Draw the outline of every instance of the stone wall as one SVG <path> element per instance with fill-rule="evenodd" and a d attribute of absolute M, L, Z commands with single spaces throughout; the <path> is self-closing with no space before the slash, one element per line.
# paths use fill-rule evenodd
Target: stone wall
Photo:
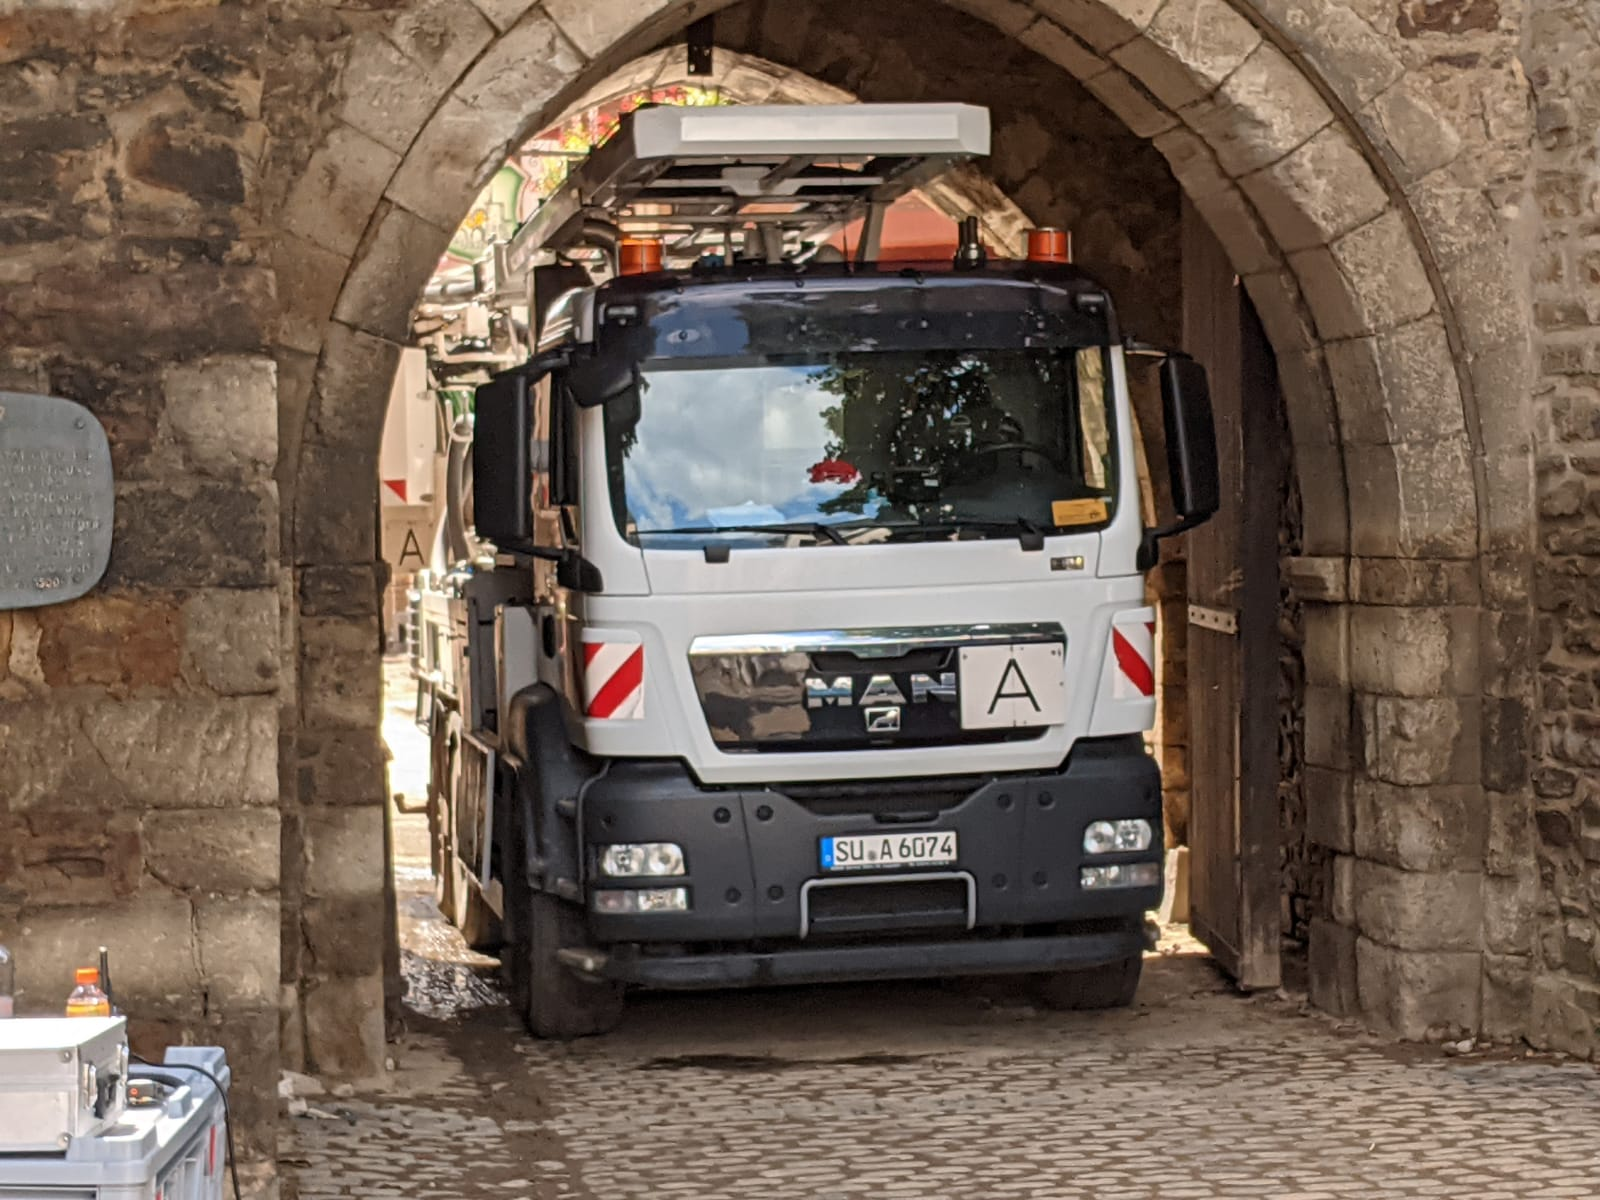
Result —
<path fill-rule="evenodd" d="M 237 1071 L 239 1120 L 256 1152 L 269 1129 L 278 1052 L 280 585 L 276 367 L 270 354 L 278 315 L 275 282 L 255 221 L 262 143 L 262 12 L 240 9 L 157 12 L 121 18 L 7 10 L 0 20 L 0 387 L 65 395 L 85 403 L 108 428 L 118 483 L 115 546 L 104 584 L 75 604 L 0 614 L 0 940 L 19 944 L 22 1011 L 55 1011 L 70 989 L 72 972 L 106 943 L 137 1047 L 151 1053 L 171 1039 L 221 1041 Z"/>
<path fill-rule="evenodd" d="M 1534 1020 L 1543 1044 L 1593 1056 L 1600 1019 L 1600 790 L 1594 775 L 1600 764 L 1600 476 L 1600 151 L 1600 12 L 1581 0 L 1530 4 L 1524 61 L 1533 96 L 1536 125 L 1535 198 L 1542 227 L 1536 252 L 1531 255 L 1534 308 L 1540 335 L 1540 375 L 1536 393 L 1540 423 L 1539 494 L 1541 555 L 1538 578 L 1539 724 L 1531 831 L 1525 822 L 1515 832 L 1537 849 L 1539 880 L 1521 879 L 1514 885 L 1525 902 L 1537 896 L 1537 975 L 1533 990 Z"/>

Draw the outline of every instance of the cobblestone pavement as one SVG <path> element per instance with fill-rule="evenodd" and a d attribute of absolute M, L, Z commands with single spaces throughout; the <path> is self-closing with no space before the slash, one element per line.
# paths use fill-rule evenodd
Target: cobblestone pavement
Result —
<path fill-rule="evenodd" d="M 413 1011 L 386 1091 L 319 1103 L 327 1115 L 286 1121 L 280 1156 L 286 1195 L 304 1200 L 450 1200 L 497 1196 L 552 1198 L 1092 1197 L 1096 1198 L 1589 1197 L 1600 1195 L 1600 1072 L 1502 1047 L 1450 1057 L 1433 1048 L 1392 1046 L 1308 1013 L 1291 999 L 1236 996 L 1203 957 L 1185 953 L 1151 956 L 1135 1009 L 1107 1014 L 1051 1014 L 1028 1008 L 1003 985 L 984 989 L 912 984 L 639 998 L 616 1035 L 568 1045 L 537 1045 L 524 1037 L 494 985 L 493 973 L 432 916 L 415 859 L 418 817 L 400 818 L 408 982 L 426 1015 Z"/>

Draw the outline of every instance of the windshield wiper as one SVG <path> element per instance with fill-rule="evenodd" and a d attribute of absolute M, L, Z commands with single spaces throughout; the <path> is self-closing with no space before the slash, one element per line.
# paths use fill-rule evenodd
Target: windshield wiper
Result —
<path fill-rule="evenodd" d="M 792 523 L 723 525 L 710 527 L 686 527 L 641 531 L 640 537 L 664 535 L 711 535 L 725 533 L 769 533 L 787 535 L 811 535 L 818 544 L 825 542 L 837 545 L 848 545 L 846 539 L 830 524 L 819 522 L 797 522 Z M 705 550 L 708 561 L 726 561 L 727 545 L 706 545 Z M 714 558 L 713 551 L 719 552 Z"/>
<path fill-rule="evenodd" d="M 1010 519 L 958 518 L 950 520 L 916 523 L 904 522 L 875 522 L 878 526 L 888 531 L 891 537 L 900 534 L 960 535 L 967 532 L 1000 533 L 1015 533 L 1024 551 L 1038 551 L 1043 549 L 1046 534 L 1036 523 L 1024 516 L 1020 515 Z M 845 526 L 858 528 L 869 522 L 852 523 Z"/>

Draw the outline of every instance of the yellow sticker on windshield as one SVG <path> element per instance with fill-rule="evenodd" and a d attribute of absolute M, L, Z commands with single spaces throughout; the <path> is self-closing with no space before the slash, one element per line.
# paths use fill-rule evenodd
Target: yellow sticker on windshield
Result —
<path fill-rule="evenodd" d="M 1052 520 L 1057 527 L 1067 527 L 1102 522 L 1107 519 L 1108 509 L 1105 501 L 1098 499 L 1079 499 L 1077 500 L 1057 500 L 1052 503 Z"/>

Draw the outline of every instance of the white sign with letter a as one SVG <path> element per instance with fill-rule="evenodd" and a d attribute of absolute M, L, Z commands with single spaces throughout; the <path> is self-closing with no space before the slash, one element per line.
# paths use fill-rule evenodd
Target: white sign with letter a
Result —
<path fill-rule="evenodd" d="M 1033 727 L 1063 724 L 1066 716 L 1064 646 L 1057 642 L 962 648 L 959 653 L 959 684 L 961 727 L 967 729 Z"/>

